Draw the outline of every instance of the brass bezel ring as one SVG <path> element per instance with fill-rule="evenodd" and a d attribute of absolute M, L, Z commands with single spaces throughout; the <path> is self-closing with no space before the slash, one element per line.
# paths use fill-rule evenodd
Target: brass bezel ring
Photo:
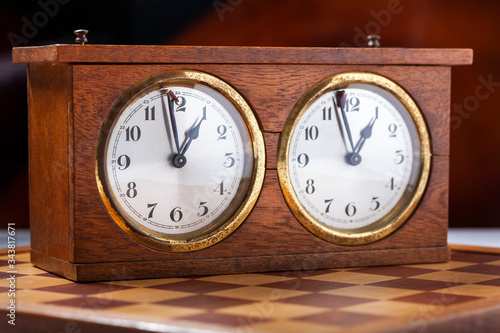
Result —
<path fill-rule="evenodd" d="M 115 223 L 129 236 L 138 242 L 146 246 L 157 250 L 169 252 L 188 252 L 200 250 L 216 244 L 226 238 L 240 226 L 251 212 L 256 203 L 261 191 L 265 174 L 265 146 L 263 136 L 257 119 L 250 105 L 240 93 L 226 82 L 210 74 L 201 71 L 185 69 L 186 70 L 172 70 L 155 74 L 140 81 L 124 92 L 111 108 L 109 113 L 102 127 L 97 145 L 95 159 L 95 174 L 99 192 L 107 211 Z M 112 200 L 113 195 L 109 188 L 106 173 L 106 153 L 109 130 L 113 124 L 115 119 L 131 101 L 141 96 L 141 92 L 153 86 L 175 85 L 178 84 L 201 84 L 209 87 L 220 93 L 234 106 L 241 116 L 249 133 L 253 149 L 253 168 L 252 175 L 248 189 L 241 203 L 234 213 L 230 216 L 217 219 L 207 227 L 193 232 L 179 235 L 170 235 L 149 229 L 138 223 L 128 220 Z"/>
<path fill-rule="evenodd" d="M 324 240 L 334 244 L 350 246 L 369 244 L 384 238 L 398 229 L 406 222 L 417 207 L 426 189 L 431 169 L 431 147 L 429 134 L 425 120 L 422 113 L 416 103 L 406 91 L 393 81 L 381 75 L 367 72 L 345 72 L 328 77 L 319 82 L 309 89 L 297 102 L 291 111 L 279 139 L 277 160 L 279 181 L 285 199 L 291 211 L 299 222 L 311 233 Z M 325 225 L 314 218 L 302 205 L 293 188 L 290 176 L 289 157 L 291 141 L 294 131 L 302 116 L 315 101 L 329 91 L 357 83 L 374 85 L 383 89 L 398 99 L 408 112 L 417 129 L 420 146 L 420 166 L 418 170 L 418 176 L 415 188 L 406 202 L 399 204 L 378 221 L 363 228 L 358 229 L 341 229 Z"/>

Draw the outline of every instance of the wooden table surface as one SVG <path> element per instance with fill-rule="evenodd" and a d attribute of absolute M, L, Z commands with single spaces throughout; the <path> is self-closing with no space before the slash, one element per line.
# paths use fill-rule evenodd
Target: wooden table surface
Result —
<path fill-rule="evenodd" d="M 9 268 L 7 251 L 0 255 L 0 332 L 135 332 L 140 331 L 163 332 L 443 332 L 500 332 L 500 250 L 488 248 L 466 248 L 452 247 L 452 260 L 447 263 L 284 272 L 179 278 L 153 279 L 91 283 L 75 283 L 34 267 L 29 263 L 29 251 L 17 249 L 14 266 Z M 15 326 L 9 324 L 9 305 L 15 299 Z"/>

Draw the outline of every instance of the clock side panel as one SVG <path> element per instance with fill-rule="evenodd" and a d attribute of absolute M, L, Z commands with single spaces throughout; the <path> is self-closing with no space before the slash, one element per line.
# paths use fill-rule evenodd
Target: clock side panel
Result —
<path fill-rule="evenodd" d="M 449 67 L 407 66 L 270 65 L 85 65 L 74 65 L 74 124 L 75 234 L 75 263 L 83 263 L 193 260 L 208 258 L 229 258 L 242 255 L 253 257 L 302 255 L 310 253 L 336 253 L 376 251 L 386 249 L 419 248 L 445 248 L 446 244 L 449 147 Z M 186 68 L 206 71 L 228 82 L 242 94 L 254 109 L 261 124 L 266 142 L 267 170 L 262 192 L 254 210 L 240 228 L 221 243 L 200 251 L 188 253 L 166 253 L 150 249 L 132 240 L 110 218 L 101 200 L 95 178 L 95 151 L 100 129 L 111 107 L 124 91 L 145 77 L 165 70 Z M 322 241 L 305 230 L 293 216 L 284 200 L 278 183 L 276 167 L 276 155 L 279 134 L 290 111 L 302 94 L 319 80 L 331 75 L 350 70 L 366 70 L 384 75 L 403 86 L 417 102 L 425 116 L 430 130 L 434 157 L 429 185 L 417 211 L 404 226 L 392 235 L 376 243 L 355 247 L 339 246 Z"/>
<path fill-rule="evenodd" d="M 73 194 L 71 150 L 72 142 L 72 70 L 70 65 L 64 64 L 29 64 L 28 69 L 28 96 L 29 110 L 28 114 L 29 138 L 29 194 L 32 261 L 37 265 L 42 257 L 51 257 L 66 261 L 73 261 Z"/>

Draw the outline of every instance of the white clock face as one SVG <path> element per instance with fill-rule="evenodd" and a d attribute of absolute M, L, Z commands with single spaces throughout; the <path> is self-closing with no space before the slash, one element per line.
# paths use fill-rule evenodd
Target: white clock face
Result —
<path fill-rule="evenodd" d="M 320 95 L 298 113 L 288 138 L 286 165 L 286 177 L 293 192 L 291 197 L 298 209 L 304 211 L 308 219 L 328 229 L 348 235 L 372 230 L 388 223 L 404 209 L 412 198 L 419 183 L 422 168 L 421 147 L 419 133 L 411 114 L 399 99 L 387 90 L 373 84 L 365 83 L 351 83 L 323 91 Z"/>
<path fill-rule="evenodd" d="M 127 224 L 141 232 L 171 239 L 187 239 L 208 234 L 234 215 L 241 206 L 250 187 L 254 170 L 254 148 L 246 122 L 233 103 L 219 92 L 203 83 L 189 83 L 162 82 L 147 87 L 132 98 L 111 117 L 105 130 L 106 142 L 103 152 L 103 176 L 112 207 Z"/>

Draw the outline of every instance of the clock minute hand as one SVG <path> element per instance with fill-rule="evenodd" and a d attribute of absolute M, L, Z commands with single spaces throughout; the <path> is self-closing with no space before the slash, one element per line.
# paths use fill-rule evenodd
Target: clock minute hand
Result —
<path fill-rule="evenodd" d="M 345 129 L 346 129 L 347 134 L 351 147 L 353 153 L 354 151 L 354 146 L 352 138 L 352 136 L 347 118 L 345 108 L 346 102 L 346 98 L 345 91 L 343 90 L 337 90 L 335 94 L 336 102 L 337 106 L 341 109 L 341 113 Z"/>
<path fill-rule="evenodd" d="M 174 109 L 173 105 L 173 101 L 179 102 L 178 101 L 178 99 L 172 91 L 168 89 L 163 89 L 160 91 L 165 92 L 168 98 L 168 105 L 170 125 L 171 125 L 174 139 L 177 151 L 177 153 L 180 153 L 180 147 L 179 143 L 177 126 L 176 122 Z M 162 98 L 161 98 L 164 117 L 166 120 L 166 108 L 164 99 L 162 94 Z"/>
<path fill-rule="evenodd" d="M 204 119 L 205 121 L 206 119 L 206 107 L 204 107 L 203 110 L 203 115 L 199 122 L 189 130 L 187 134 L 188 138 L 188 140 L 184 146 L 182 150 L 181 155 L 185 155 L 192 141 L 198 138 L 199 134 L 200 127 Z"/>

